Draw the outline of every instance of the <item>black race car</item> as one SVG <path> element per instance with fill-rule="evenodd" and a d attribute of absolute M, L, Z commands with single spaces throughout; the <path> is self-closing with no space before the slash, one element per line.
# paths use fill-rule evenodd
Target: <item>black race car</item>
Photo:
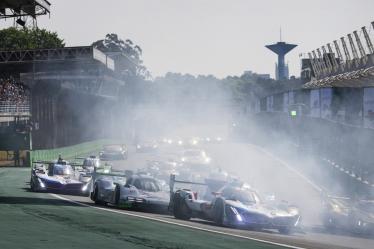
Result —
<path fill-rule="evenodd" d="M 356 233 L 363 234 L 374 234 L 374 200 L 353 200 L 350 198 L 344 197 L 328 196 L 323 197 L 323 207 L 322 218 L 324 225 L 326 229 L 331 231 L 338 230 L 343 230 Z"/>

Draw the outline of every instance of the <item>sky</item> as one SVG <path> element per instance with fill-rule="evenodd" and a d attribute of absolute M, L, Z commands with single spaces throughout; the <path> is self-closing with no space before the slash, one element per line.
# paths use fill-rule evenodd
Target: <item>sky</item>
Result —
<path fill-rule="evenodd" d="M 43 16 L 38 19 L 38 26 L 57 32 L 64 39 L 67 46 L 78 46 L 89 45 L 96 40 L 103 39 L 107 33 L 117 33 L 123 40 L 130 39 L 142 48 L 144 64 L 150 71 L 153 77 L 160 76 L 168 72 L 190 73 L 194 75 L 211 74 L 220 78 L 228 76 L 241 75 L 244 71 L 249 70 L 259 73 L 270 73 L 274 78 L 276 55 L 263 46 L 280 40 L 279 30 L 282 29 L 282 40 L 299 45 L 286 56 L 291 75 L 300 76 L 300 60 L 299 55 L 310 51 L 364 26 L 370 26 L 370 22 L 374 21 L 374 0 L 262 0 L 258 1 L 250 0 L 62 0 L 48 0 L 52 3 L 50 16 Z M 11 26 L 14 22 L 10 20 L 0 23 L 0 28 Z"/>

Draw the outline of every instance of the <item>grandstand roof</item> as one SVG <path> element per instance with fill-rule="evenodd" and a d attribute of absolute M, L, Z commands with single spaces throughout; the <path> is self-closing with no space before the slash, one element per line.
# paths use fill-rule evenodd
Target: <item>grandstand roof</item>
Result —
<path fill-rule="evenodd" d="M 24 16 L 30 16 L 34 18 L 39 15 L 43 15 L 49 13 L 50 13 L 50 6 L 51 4 L 46 0 L 2 0 L 0 3 L 0 18 L 8 18 Z"/>
<path fill-rule="evenodd" d="M 349 87 L 353 88 L 370 87 L 374 87 L 374 66 L 372 66 L 367 68 L 349 72 L 347 72 L 324 78 L 319 80 L 313 79 L 309 82 L 303 85 L 303 89 L 323 88 L 330 87 Z"/>
<path fill-rule="evenodd" d="M 20 50 L 12 51 L 0 51 L 0 72 L 12 74 L 13 72 L 17 74 L 22 73 L 33 72 L 56 71 L 62 70 L 81 69 L 97 67 L 113 72 L 115 69 L 115 63 L 112 59 L 102 52 L 90 46 L 83 46 L 79 47 L 70 47 L 46 49 Z"/>

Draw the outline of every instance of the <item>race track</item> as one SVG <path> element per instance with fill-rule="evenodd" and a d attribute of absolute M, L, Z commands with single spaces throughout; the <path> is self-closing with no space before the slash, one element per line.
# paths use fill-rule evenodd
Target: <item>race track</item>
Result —
<path fill-rule="evenodd" d="M 168 214 L 156 214 L 122 210 L 112 207 L 97 206 L 87 197 L 41 193 L 30 193 L 22 189 L 27 187 L 25 181 L 18 184 L 18 195 L 27 196 L 35 195 L 39 198 L 47 199 L 46 203 L 55 202 L 59 209 L 59 216 L 51 220 L 72 219 L 73 229 L 77 229 L 77 224 L 91 218 L 92 225 L 85 224 L 82 233 L 83 237 L 88 236 L 85 231 L 92 226 L 96 234 L 100 234 L 109 244 L 112 236 L 116 238 L 110 248 L 119 248 L 121 243 L 132 246 L 128 248 L 278 248 L 286 247 L 295 248 L 374 248 L 374 238 L 357 237 L 351 234 L 328 234 L 322 227 L 318 212 L 320 205 L 320 199 L 319 186 L 307 177 L 301 174 L 291 165 L 279 158 L 273 156 L 262 149 L 252 145 L 232 143 L 205 145 L 204 149 L 212 156 L 213 162 L 223 169 L 235 173 L 261 191 L 274 194 L 278 200 L 287 200 L 291 203 L 299 206 L 303 216 L 303 224 L 302 229 L 291 235 L 282 235 L 274 230 L 253 231 L 220 227 L 210 222 L 194 219 L 190 221 L 181 221 Z M 128 160 L 114 162 L 114 167 L 118 169 L 136 169 L 144 167 L 147 160 L 157 158 L 161 155 L 154 153 L 136 153 L 131 147 Z M 4 182 L 1 189 L 0 197 L 1 209 L 14 207 L 19 208 L 21 204 L 28 214 L 33 212 L 31 208 L 36 208 L 40 203 L 31 204 L 36 200 L 24 203 L 13 202 L 8 199 L 11 191 L 4 188 Z M 156 246 L 153 242 L 141 243 L 132 237 L 118 241 L 122 233 L 139 233 L 144 239 L 148 238 L 150 242 L 155 236 L 157 240 Z M 161 149 L 159 154 L 174 153 L 169 149 Z M 0 233 L 7 235 L 3 222 L 0 226 Z M 133 226 L 130 232 L 116 224 L 120 222 L 124 227 Z M 165 237 L 165 230 L 170 232 L 170 243 Z M 191 243 L 181 243 L 186 236 L 190 238 Z M 3 245 L 12 245 L 0 241 L 0 248 L 8 248 Z M 23 179 L 27 178 L 27 171 L 23 170 Z M 40 209 L 46 208 L 50 204 L 45 204 Z M 75 216 L 69 217 L 73 215 L 70 209 L 74 209 Z M 110 231 L 110 235 L 105 233 L 106 229 Z M 80 241 L 77 245 L 82 245 L 83 241 Z M 0 177 L 5 177 L 3 171 Z M 113 235 L 116 230 L 119 234 Z M 10 171 L 14 169 L 2 169 Z M 100 215 L 100 219 L 94 218 Z M 65 232 L 67 238 L 69 233 Z M 216 238 L 220 239 L 219 244 Z M 133 246 L 138 243 L 138 247 Z M 110 221 L 110 225 L 106 224 Z"/>

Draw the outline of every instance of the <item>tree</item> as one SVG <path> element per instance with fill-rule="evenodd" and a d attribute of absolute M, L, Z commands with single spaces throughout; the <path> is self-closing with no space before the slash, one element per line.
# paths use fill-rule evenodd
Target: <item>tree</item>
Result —
<path fill-rule="evenodd" d="M 142 50 L 140 46 L 136 45 L 130 40 L 128 39 L 124 41 L 119 38 L 117 34 L 112 33 L 106 35 L 105 39 L 96 41 L 92 45 L 96 48 L 114 58 L 116 62 L 116 68 L 118 68 L 126 79 L 133 78 L 133 77 L 142 79 L 149 78 L 150 74 L 144 65 L 141 59 L 142 54 Z"/>
<path fill-rule="evenodd" d="M 11 27 L 4 29 L 0 30 L 0 50 L 11 50 L 30 49 L 53 48 L 59 48 L 65 46 L 63 39 L 59 38 L 57 33 L 48 31 L 46 29 L 32 28 L 31 29 L 27 28 L 19 28 Z"/>

